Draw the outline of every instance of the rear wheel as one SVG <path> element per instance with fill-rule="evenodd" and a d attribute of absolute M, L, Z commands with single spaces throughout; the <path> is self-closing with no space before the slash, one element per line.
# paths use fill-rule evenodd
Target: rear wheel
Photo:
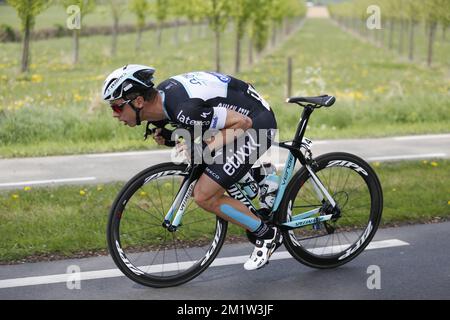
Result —
<path fill-rule="evenodd" d="M 315 191 L 310 173 L 304 167 L 292 178 L 286 190 L 285 197 L 280 208 L 279 224 L 290 221 L 298 214 L 320 208 L 318 215 L 334 213 L 334 217 L 331 220 L 304 227 L 283 232 L 285 246 L 294 258 L 306 265 L 317 268 L 333 268 L 346 263 L 358 256 L 370 242 L 375 234 L 381 219 L 383 204 L 383 199 L 381 185 L 373 169 L 363 160 L 355 155 L 344 153 L 329 153 L 316 158 L 313 170 L 337 204 L 338 211 L 333 211 L 329 203 L 320 200 Z"/>

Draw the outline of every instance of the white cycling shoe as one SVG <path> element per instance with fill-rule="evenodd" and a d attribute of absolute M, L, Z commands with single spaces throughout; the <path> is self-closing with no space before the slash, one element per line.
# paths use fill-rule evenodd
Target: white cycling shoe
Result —
<path fill-rule="evenodd" d="M 267 264 L 271 255 L 281 244 L 283 239 L 280 230 L 274 227 L 273 226 L 274 234 L 273 238 L 269 239 L 257 239 L 256 242 L 255 247 L 249 259 L 245 262 L 244 267 L 247 270 L 256 270 L 261 268 Z"/>

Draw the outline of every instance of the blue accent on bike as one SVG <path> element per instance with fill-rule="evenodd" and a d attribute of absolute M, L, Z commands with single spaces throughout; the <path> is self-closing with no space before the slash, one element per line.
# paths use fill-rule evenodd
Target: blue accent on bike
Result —
<path fill-rule="evenodd" d="M 220 208 L 221 212 L 236 221 L 247 227 L 248 230 L 252 232 L 256 230 L 260 227 L 262 221 L 258 220 L 256 220 L 237 210 L 231 206 L 226 204 L 224 204 L 220 206 Z"/>
<path fill-rule="evenodd" d="M 291 152 L 290 151 L 283 171 L 283 172 L 281 180 L 273 208 L 272 210 L 273 212 L 277 210 L 282 199 L 283 198 L 286 187 L 292 175 L 293 171 L 295 167 L 295 163 L 296 159 L 295 158 Z"/>
<path fill-rule="evenodd" d="M 330 215 L 326 215 L 317 217 L 304 219 L 296 220 L 284 223 L 281 224 L 284 226 L 295 228 L 302 227 L 308 225 L 316 224 L 319 222 L 321 222 L 331 220 L 332 216 L 331 213 Z"/>
<path fill-rule="evenodd" d="M 319 212 L 321 208 L 317 208 L 312 210 L 311 210 L 304 213 L 293 216 L 292 215 L 291 221 L 294 221 L 304 219 L 309 217 L 315 214 L 319 213 Z"/>

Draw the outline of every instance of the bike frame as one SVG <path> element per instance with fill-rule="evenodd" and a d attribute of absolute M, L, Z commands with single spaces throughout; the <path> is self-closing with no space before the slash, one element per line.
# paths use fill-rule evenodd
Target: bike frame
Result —
<path fill-rule="evenodd" d="M 292 177 L 294 170 L 297 161 L 308 170 L 312 178 L 311 182 L 318 197 L 322 204 L 328 201 L 334 209 L 336 202 L 335 202 L 311 167 L 310 163 L 301 151 L 302 146 L 309 152 L 309 144 L 304 142 L 304 136 L 309 118 L 316 107 L 312 105 L 302 106 L 305 108 L 302 113 L 300 122 L 297 129 L 294 139 L 290 142 L 281 142 L 277 146 L 290 150 L 281 176 L 281 182 L 279 186 L 271 214 L 275 216 L 279 214 L 279 207 L 284 197 L 287 185 Z M 171 231 L 175 231 L 181 224 L 182 218 L 185 211 L 188 200 L 191 196 L 196 183 L 198 179 L 204 171 L 206 165 L 197 165 L 192 167 L 190 165 L 186 170 L 186 176 L 182 184 L 172 205 L 165 216 L 163 225 Z M 315 224 L 321 222 L 330 220 L 333 214 L 322 215 L 318 217 L 310 218 L 313 215 L 320 213 L 321 208 L 317 208 L 309 211 L 293 215 L 291 221 L 281 224 L 279 228 L 286 229 L 293 229 Z M 226 191 L 230 196 L 240 201 L 248 207 L 251 212 L 256 213 L 257 210 L 241 189 L 239 184 L 235 184 Z"/>

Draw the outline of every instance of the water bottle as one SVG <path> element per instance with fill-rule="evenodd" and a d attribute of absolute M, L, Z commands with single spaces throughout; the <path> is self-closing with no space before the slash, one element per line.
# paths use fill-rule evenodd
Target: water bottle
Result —
<path fill-rule="evenodd" d="M 259 192 L 259 188 L 258 184 L 253 177 L 253 170 L 250 170 L 245 176 L 238 181 L 238 182 L 241 186 L 242 189 L 249 199 L 253 199 L 257 196 Z"/>
<path fill-rule="evenodd" d="M 280 177 L 275 173 L 271 173 L 266 176 L 260 183 L 260 195 L 259 200 L 260 206 L 263 211 L 270 211 L 273 206 L 276 196 L 280 181 Z"/>

